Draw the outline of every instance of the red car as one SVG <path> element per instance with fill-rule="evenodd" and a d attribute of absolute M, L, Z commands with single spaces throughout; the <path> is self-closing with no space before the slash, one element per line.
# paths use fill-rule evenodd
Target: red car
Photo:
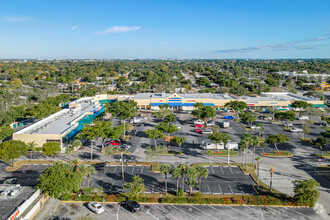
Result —
<path fill-rule="evenodd" d="M 202 133 L 204 131 L 201 129 L 196 129 L 197 134 L 198 133 Z"/>
<path fill-rule="evenodd" d="M 198 127 L 199 128 L 203 128 L 205 126 L 202 124 L 196 124 L 194 125 L 196 129 Z"/>
<path fill-rule="evenodd" d="M 118 140 L 114 140 L 110 141 L 110 144 L 114 146 L 120 146 L 121 144 L 122 143 Z"/>

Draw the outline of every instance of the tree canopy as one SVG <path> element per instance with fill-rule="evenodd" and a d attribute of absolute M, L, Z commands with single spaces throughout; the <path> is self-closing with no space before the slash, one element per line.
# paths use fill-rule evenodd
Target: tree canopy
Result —
<path fill-rule="evenodd" d="M 0 157 L 2 161 L 9 162 L 11 159 L 12 161 L 12 167 L 14 163 L 14 160 L 20 157 L 21 156 L 25 156 L 27 153 L 28 149 L 25 143 L 21 141 L 17 140 L 9 140 L 0 144 Z"/>

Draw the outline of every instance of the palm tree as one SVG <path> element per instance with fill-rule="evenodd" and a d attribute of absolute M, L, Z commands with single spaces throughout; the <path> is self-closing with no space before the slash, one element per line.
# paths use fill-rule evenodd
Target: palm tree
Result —
<path fill-rule="evenodd" d="M 171 173 L 171 165 L 167 164 L 162 164 L 160 167 L 160 173 L 165 175 L 165 195 L 167 195 L 167 175 Z"/>
<path fill-rule="evenodd" d="M 37 146 L 37 145 L 35 141 L 31 141 L 33 142 L 28 142 L 27 145 L 27 147 L 30 152 L 30 159 L 32 159 L 32 152 L 37 150 L 36 149 L 35 147 Z"/>
<path fill-rule="evenodd" d="M 196 183 L 196 180 L 198 175 L 197 171 L 195 167 L 188 167 L 185 172 L 186 174 L 189 178 L 189 180 L 186 180 L 187 185 L 189 185 L 189 194 L 191 197 L 192 193 L 192 189 L 193 185 L 197 184 Z"/>
<path fill-rule="evenodd" d="M 171 175 L 172 173 L 172 178 L 176 178 L 177 180 L 177 194 L 178 196 L 179 184 L 179 180 L 182 176 L 182 172 L 180 168 L 176 167 L 177 168 L 172 169 Z"/>
<path fill-rule="evenodd" d="M 182 189 L 184 192 L 184 180 L 185 176 L 184 178 L 185 174 L 185 170 L 189 168 L 189 165 L 184 164 L 186 163 L 182 163 L 177 166 L 181 171 L 182 175 Z"/>
<path fill-rule="evenodd" d="M 65 153 L 68 154 L 69 154 L 69 161 L 71 161 L 71 155 L 74 150 L 74 147 L 72 145 L 68 145 L 66 148 Z"/>
<path fill-rule="evenodd" d="M 245 151 L 246 151 L 248 147 L 251 142 L 251 135 L 250 133 L 246 133 L 242 135 L 241 142 L 240 147 L 241 145 L 242 154 L 242 166 L 244 165 L 243 158 L 244 157 L 245 161 L 245 170 L 247 170 L 247 156 Z M 244 155 L 243 157 L 243 153 Z"/>
<path fill-rule="evenodd" d="M 256 123 L 256 125 L 260 128 L 258 134 L 259 138 L 260 137 L 264 134 L 265 130 L 265 129 L 262 123 Z"/>
<path fill-rule="evenodd" d="M 202 177 L 207 178 L 208 176 L 209 171 L 208 170 L 206 167 L 202 166 L 200 166 L 200 165 L 196 167 L 196 170 L 199 177 L 199 192 L 201 192 L 201 181 Z"/>
<path fill-rule="evenodd" d="M 308 124 L 304 123 L 302 126 L 303 133 L 302 131 L 303 135 L 303 137 L 301 138 L 305 139 L 306 138 L 306 134 L 308 134 L 310 130 L 310 126 L 309 128 Z"/>
<path fill-rule="evenodd" d="M 270 191 L 272 191 L 272 181 L 273 173 L 275 172 L 275 168 L 273 167 L 271 167 L 270 171 L 269 169 L 271 179 L 270 177 Z"/>
<path fill-rule="evenodd" d="M 80 146 L 81 148 L 82 144 L 81 140 L 77 139 L 74 140 L 69 144 L 74 147 L 74 151 L 73 149 L 74 152 L 76 149 L 76 152 L 79 148 Z"/>
<path fill-rule="evenodd" d="M 260 163 L 260 157 L 256 157 L 255 159 L 257 162 L 257 188 L 259 188 L 259 177 Z"/>
<path fill-rule="evenodd" d="M 85 172 L 86 172 L 88 185 L 89 188 L 89 180 L 92 175 L 96 174 L 96 172 L 95 167 L 91 166 L 88 166 Z"/>
<path fill-rule="evenodd" d="M 260 144 L 265 140 L 263 138 L 253 135 L 250 140 L 251 140 L 251 142 L 253 146 L 253 153 L 252 162 L 254 168 L 254 163 L 255 161 L 253 160 L 255 157 L 255 149 L 257 145 L 259 148 Z"/>

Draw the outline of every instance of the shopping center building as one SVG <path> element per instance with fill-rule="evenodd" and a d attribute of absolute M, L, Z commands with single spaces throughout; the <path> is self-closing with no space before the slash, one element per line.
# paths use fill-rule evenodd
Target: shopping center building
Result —
<path fill-rule="evenodd" d="M 63 148 L 63 141 L 72 140 L 78 132 L 80 132 L 85 124 L 89 124 L 99 115 L 105 110 L 103 104 L 108 102 L 125 101 L 134 100 L 137 104 L 137 109 L 144 111 L 158 111 L 160 105 L 168 104 L 171 109 L 179 111 L 190 111 L 194 109 L 194 104 L 198 103 L 202 103 L 207 106 L 211 106 L 219 111 L 229 109 L 224 105 L 231 101 L 237 100 L 246 102 L 249 109 L 264 108 L 270 107 L 281 110 L 287 110 L 291 109 L 291 104 L 298 100 L 302 100 L 312 104 L 315 108 L 324 109 L 325 105 L 323 100 L 318 100 L 290 93 L 263 93 L 259 96 L 253 97 L 237 97 L 232 95 L 226 94 L 196 93 L 197 94 L 159 93 L 140 93 L 133 95 L 111 95 L 103 94 L 92 97 L 82 98 L 68 104 L 68 107 L 19 131 L 15 132 L 12 136 L 13 140 L 20 140 L 27 143 L 34 141 L 40 148 L 44 143 L 58 141 Z"/>

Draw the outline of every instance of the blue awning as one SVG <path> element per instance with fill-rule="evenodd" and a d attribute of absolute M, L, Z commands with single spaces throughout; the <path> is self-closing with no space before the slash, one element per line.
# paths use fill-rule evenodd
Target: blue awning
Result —
<path fill-rule="evenodd" d="M 149 105 L 154 106 L 165 105 L 167 103 L 152 103 Z"/>
<path fill-rule="evenodd" d="M 202 103 L 203 105 L 208 106 L 215 106 L 215 104 L 211 103 Z"/>
<path fill-rule="evenodd" d="M 180 103 L 168 103 L 170 107 L 171 106 L 182 106 L 184 104 Z"/>
<path fill-rule="evenodd" d="M 183 106 L 192 106 L 196 103 L 184 103 Z"/>

